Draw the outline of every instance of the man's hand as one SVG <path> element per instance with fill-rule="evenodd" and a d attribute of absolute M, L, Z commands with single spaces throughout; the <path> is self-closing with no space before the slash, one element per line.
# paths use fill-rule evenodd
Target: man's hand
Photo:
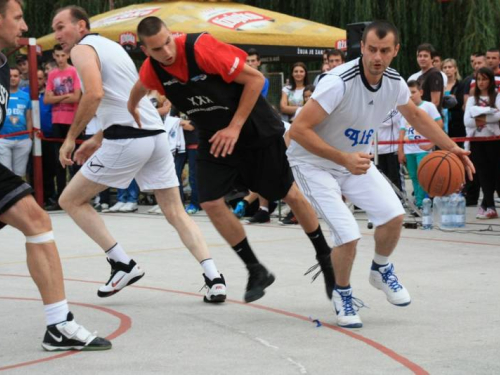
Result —
<path fill-rule="evenodd" d="M 79 165 L 83 165 L 97 149 L 101 146 L 100 142 L 96 141 L 94 137 L 93 137 L 82 143 L 74 155 L 74 161 Z"/>
<path fill-rule="evenodd" d="M 196 128 L 192 125 L 190 120 L 181 120 L 180 123 L 181 127 L 186 131 L 194 131 L 195 129 Z"/>
<path fill-rule="evenodd" d="M 62 145 L 59 152 L 59 160 L 62 166 L 64 167 L 73 165 L 75 163 L 71 160 L 71 156 L 75 148 L 75 141 L 72 139 L 66 138 L 66 139 Z"/>
<path fill-rule="evenodd" d="M 240 133 L 240 129 L 236 127 L 227 127 L 217 132 L 211 137 L 209 141 L 212 145 L 210 151 L 213 156 L 217 158 L 220 154 L 223 158 L 227 155 L 231 155 L 233 151 L 237 141 Z"/>
<path fill-rule="evenodd" d="M 142 128 L 142 124 L 141 123 L 139 110 L 137 107 L 133 108 L 132 109 L 129 105 L 128 109 L 130 113 L 134 119 L 136 123 L 137 123 L 139 128 Z"/>
<path fill-rule="evenodd" d="M 463 149 L 458 146 L 456 146 L 449 150 L 449 151 L 453 153 L 459 157 L 464 165 L 467 174 L 469 178 L 469 180 L 473 180 L 473 175 L 476 171 L 474 166 L 470 159 L 469 159 L 468 155 L 470 155 L 470 151 L 467 151 Z"/>
<path fill-rule="evenodd" d="M 354 153 L 346 153 L 344 157 L 344 164 L 343 162 L 344 167 L 348 169 L 353 175 L 357 175 L 366 174 L 371 165 L 371 160 L 374 156 L 372 155 L 360 152 Z"/>

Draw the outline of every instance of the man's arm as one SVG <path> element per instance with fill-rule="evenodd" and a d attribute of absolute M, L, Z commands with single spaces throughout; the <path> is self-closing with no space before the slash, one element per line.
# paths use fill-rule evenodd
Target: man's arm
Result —
<path fill-rule="evenodd" d="M 129 98 L 127 105 L 128 110 L 135 120 L 139 127 L 141 127 L 140 116 L 139 111 L 137 107 L 141 99 L 147 94 L 148 90 L 142 83 L 139 79 L 134 85 L 130 93 Z"/>
<path fill-rule="evenodd" d="M 82 97 L 73 121 L 71 125 L 65 141 L 61 147 L 59 158 L 63 166 L 75 164 L 71 159 L 71 155 L 75 147 L 75 140 L 84 130 L 87 125 L 94 116 L 104 94 L 102 83 L 102 79 L 97 55 L 95 51 L 92 47 L 85 45 L 77 45 L 71 51 L 71 59 L 79 75 L 86 90 Z"/>
<path fill-rule="evenodd" d="M 444 150 L 447 150 L 454 153 L 461 158 L 467 170 L 468 170 L 469 178 L 472 179 L 472 173 L 475 173 L 475 169 L 471 161 L 467 156 L 470 152 L 463 150 L 453 141 L 449 137 L 429 115 L 425 111 L 421 110 L 410 100 L 406 105 L 402 105 L 397 108 L 409 123 L 421 134 Z"/>
<path fill-rule="evenodd" d="M 86 126 L 95 115 L 95 114 L 104 94 L 102 84 L 102 80 L 99 63 L 97 55 L 95 51 L 92 47 L 84 45 L 77 45 L 71 51 L 71 59 L 80 76 L 86 91 L 82 96 L 73 122 L 68 133 L 68 137 L 74 140 L 84 131 Z"/>
<path fill-rule="evenodd" d="M 255 69 L 245 65 L 243 69 L 233 81 L 244 86 L 242 94 L 236 111 L 230 123 L 226 128 L 219 131 L 209 140 L 212 144 L 210 152 L 217 158 L 220 154 L 223 158 L 227 154 L 231 154 L 237 141 L 242 128 L 247 119 L 254 107 L 261 93 L 265 80 L 263 75 Z"/>
<path fill-rule="evenodd" d="M 440 91 L 431 91 L 431 102 L 437 107 L 439 107 L 441 100 L 442 92 Z"/>
<path fill-rule="evenodd" d="M 363 153 L 347 153 L 339 150 L 333 147 L 323 140 L 313 129 L 329 115 L 315 99 L 311 98 L 302 109 L 294 121 L 290 129 L 290 138 L 298 143 L 310 152 L 325 159 L 332 161 L 347 168 L 352 173 L 357 175 L 366 173 L 370 166 L 371 155 Z"/>

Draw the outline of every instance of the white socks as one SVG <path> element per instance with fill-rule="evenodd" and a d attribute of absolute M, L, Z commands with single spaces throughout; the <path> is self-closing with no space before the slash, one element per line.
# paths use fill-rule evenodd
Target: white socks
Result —
<path fill-rule="evenodd" d="M 387 265 L 389 262 L 389 257 L 383 256 L 376 253 L 374 254 L 374 258 L 373 260 L 376 264 L 381 265 Z"/>
<path fill-rule="evenodd" d="M 214 262 L 212 258 L 208 258 L 204 260 L 199 263 L 203 266 L 204 273 L 208 279 L 213 280 L 216 278 L 220 278 L 220 274 L 218 272 Z"/>
<path fill-rule="evenodd" d="M 46 318 L 46 322 L 47 326 L 57 324 L 66 321 L 69 310 L 67 300 L 62 300 L 62 301 L 47 305 L 44 305 L 44 309 Z"/>
<path fill-rule="evenodd" d="M 115 245 L 108 250 L 106 252 L 107 257 L 112 260 L 116 262 L 120 262 L 126 265 L 128 265 L 131 259 L 125 252 L 124 250 L 119 243 L 116 243 Z"/>
<path fill-rule="evenodd" d="M 269 208 L 264 206 L 260 206 L 259 209 L 264 211 L 269 212 Z"/>

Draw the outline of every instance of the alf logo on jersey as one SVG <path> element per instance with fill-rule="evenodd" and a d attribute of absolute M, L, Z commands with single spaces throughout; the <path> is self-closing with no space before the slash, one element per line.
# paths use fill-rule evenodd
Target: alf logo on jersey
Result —
<path fill-rule="evenodd" d="M 344 135 L 353 142 L 351 146 L 353 147 L 358 145 L 366 145 L 370 143 L 370 140 L 374 132 L 374 130 L 373 129 L 365 130 L 362 132 L 359 130 L 351 128 L 347 128 L 344 134 Z"/>

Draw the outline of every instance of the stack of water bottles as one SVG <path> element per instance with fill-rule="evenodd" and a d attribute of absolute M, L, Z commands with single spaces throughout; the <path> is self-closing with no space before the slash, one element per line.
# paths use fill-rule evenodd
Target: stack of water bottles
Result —
<path fill-rule="evenodd" d="M 422 214 L 422 227 L 427 230 L 432 229 L 434 225 L 444 229 L 462 228 L 465 227 L 466 215 L 466 202 L 462 194 L 452 194 L 452 195 L 440 197 L 435 197 L 432 201 L 427 195 L 423 201 Z"/>

